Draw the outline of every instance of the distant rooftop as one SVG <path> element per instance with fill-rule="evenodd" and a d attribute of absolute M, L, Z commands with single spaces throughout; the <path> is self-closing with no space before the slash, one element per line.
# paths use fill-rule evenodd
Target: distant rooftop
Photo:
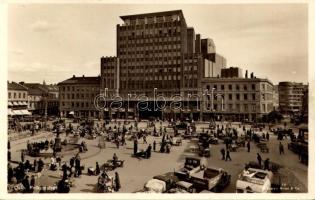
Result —
<path fill-rule="evenodd" d="M 73 76 L 72 78 L 66 80 L 59 83 L 58 84 L 58 85 L 67 84 L 100 84 L 100 80 L 101 80 L 99 76 L 87 77 L 84 76 L 80 77 Z"/>
<path fill-rule="evenodd" d="M 28 88 L 22 85 L 15 82 L 10 82 L 12 83 L 8 82 L 7 83 L 8 90 L 15 90 L 28 91 Z"/>
<path fill-rule="evenodd" d="M 183 14 L 182 10 L 174 10 L 170 11 L 157 12 L 151 13 L 139 14 L 129 15 L 121 16 L 119 17 L 123 20 L 128 19 L 132 19 L 144 17 L 145 17 L 162 16 L 175 14 L 179 14 L 179 15 L 183 16 Z"/>

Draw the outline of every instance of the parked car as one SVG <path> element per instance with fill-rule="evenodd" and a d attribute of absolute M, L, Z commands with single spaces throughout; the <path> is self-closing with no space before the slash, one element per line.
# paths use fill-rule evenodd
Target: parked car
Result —
<path fill-rule="evenodd" d="M 186 156 L 185 162 L 183 167 L 176 171 L 175 170 L 175 174 L 179 179 L 184 180 L 188 180 L 191 173 L 198 170 L 201 166 L 201 160 L 199 158 L 187 157 Z"/>
<path fill-rule="evenodd" d="M 249 169 L 245 169 L 240 173 L 236 183 L 236 192 L 239 193 L 269 193 L 272 191 L 271 182 L 272 184 L 273 173 L 270 171 L 260 169 L 252 168 L 247 168 Z"/>
<path fill-rule="evenodd" d="M 191 174 L 189 183 L 190 182 L 193 184 L 197 191 L 208 190 L 214 192 L 219 192 L 223 190 L 230 183 L 231 177 L 228 173 L 221 168 L 208 167 L 204 169 L 200 169 Z"/>

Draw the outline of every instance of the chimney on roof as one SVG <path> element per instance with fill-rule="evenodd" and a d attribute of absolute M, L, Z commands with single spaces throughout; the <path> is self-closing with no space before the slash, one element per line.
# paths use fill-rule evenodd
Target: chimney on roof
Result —
<path fill-rule="evenodd" d="M 75 75 L 73 75 L 73 78 L 75 78 Z"/>
<path fill-rule="evenodd" d="M 24 85 L 24 82 L 19 82 L 20 85 Z"/>
<path fill-rule="evenodd" d="M 250 78 L 253 79 L 254 77 L 253 71 L 250 75 Z"/>
<path fill-rule="evenodd" d="M 246 70 L 245 74 L 245 78 L 248 78 L 248 70 Z"/>
<path fill-rule="evenodd" d="M 84 75 L 81 76 L 84 78 Z"/>

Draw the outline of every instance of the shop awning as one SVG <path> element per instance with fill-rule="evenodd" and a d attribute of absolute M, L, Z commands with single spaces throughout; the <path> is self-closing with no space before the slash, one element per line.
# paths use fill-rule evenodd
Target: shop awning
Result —
<path fill-rule="evenodd" d="M 8 115 L 11 115 L 9 116 L 13 115 L 12 110 L 13 109 L 8 109 Z"/>
<path fill-rule="evenodd" d="M 27 110 L 20 110 L 23 116 L 24 115 L 31 115 L 31 113 Z"/>
<path fill-rule="evenodd" d="M 70 115 L 74 115 L 74 111 L 70 111 L 69 113 Z"/>
<path fill-rule="evenodd" d="M 29 104 L 25 101 L 23 101 L 22 103 L 23 105 L 27 105 Z"/>
<path fill-rule="evenodd" d="M 12 106 L 13 105 L 12 102 L 8 102 L 8 106 Z"/>
<path fill-rule="evenodd" d="M 13 105 L 16 106 L 19 104 L 17 102 L 13 102 Z"/>

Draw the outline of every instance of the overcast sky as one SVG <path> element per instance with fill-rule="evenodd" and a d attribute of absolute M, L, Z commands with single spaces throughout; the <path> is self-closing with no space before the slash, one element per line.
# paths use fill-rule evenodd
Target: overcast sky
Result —
<path fill-rule="evenodd" d="M 226 57 L 228 66 L 238 66 L 245 70 L 253 71 L 257 77 L 268 78 L 275 84 L 281 81 L 293 81 L 306 83 L 308 78 L 308 39 L 307 31 L 308 25 L 306 4 L 278 4 L 252 5 L 248 4 L 238 5 L 138 5 L 90 4 L 15 4 L 10 4 L 8 14 L 8 58 L 9 62 L 8 77 L 9 81 L 41 82 L 45 79 L 47 83 L 57 83 L 71 77 L 72 75 L 83 76 L 81 75 L 92 76 L 100 74 L 100 56 L 116 56 L 116 24 L 123 23 L 118 16 L 178 9 L 182 9 L 188 26 L 194 27 L 196 33 L 200 33 L 203 38 L 212 38 L 216 45 L 217 52 Z"/>

